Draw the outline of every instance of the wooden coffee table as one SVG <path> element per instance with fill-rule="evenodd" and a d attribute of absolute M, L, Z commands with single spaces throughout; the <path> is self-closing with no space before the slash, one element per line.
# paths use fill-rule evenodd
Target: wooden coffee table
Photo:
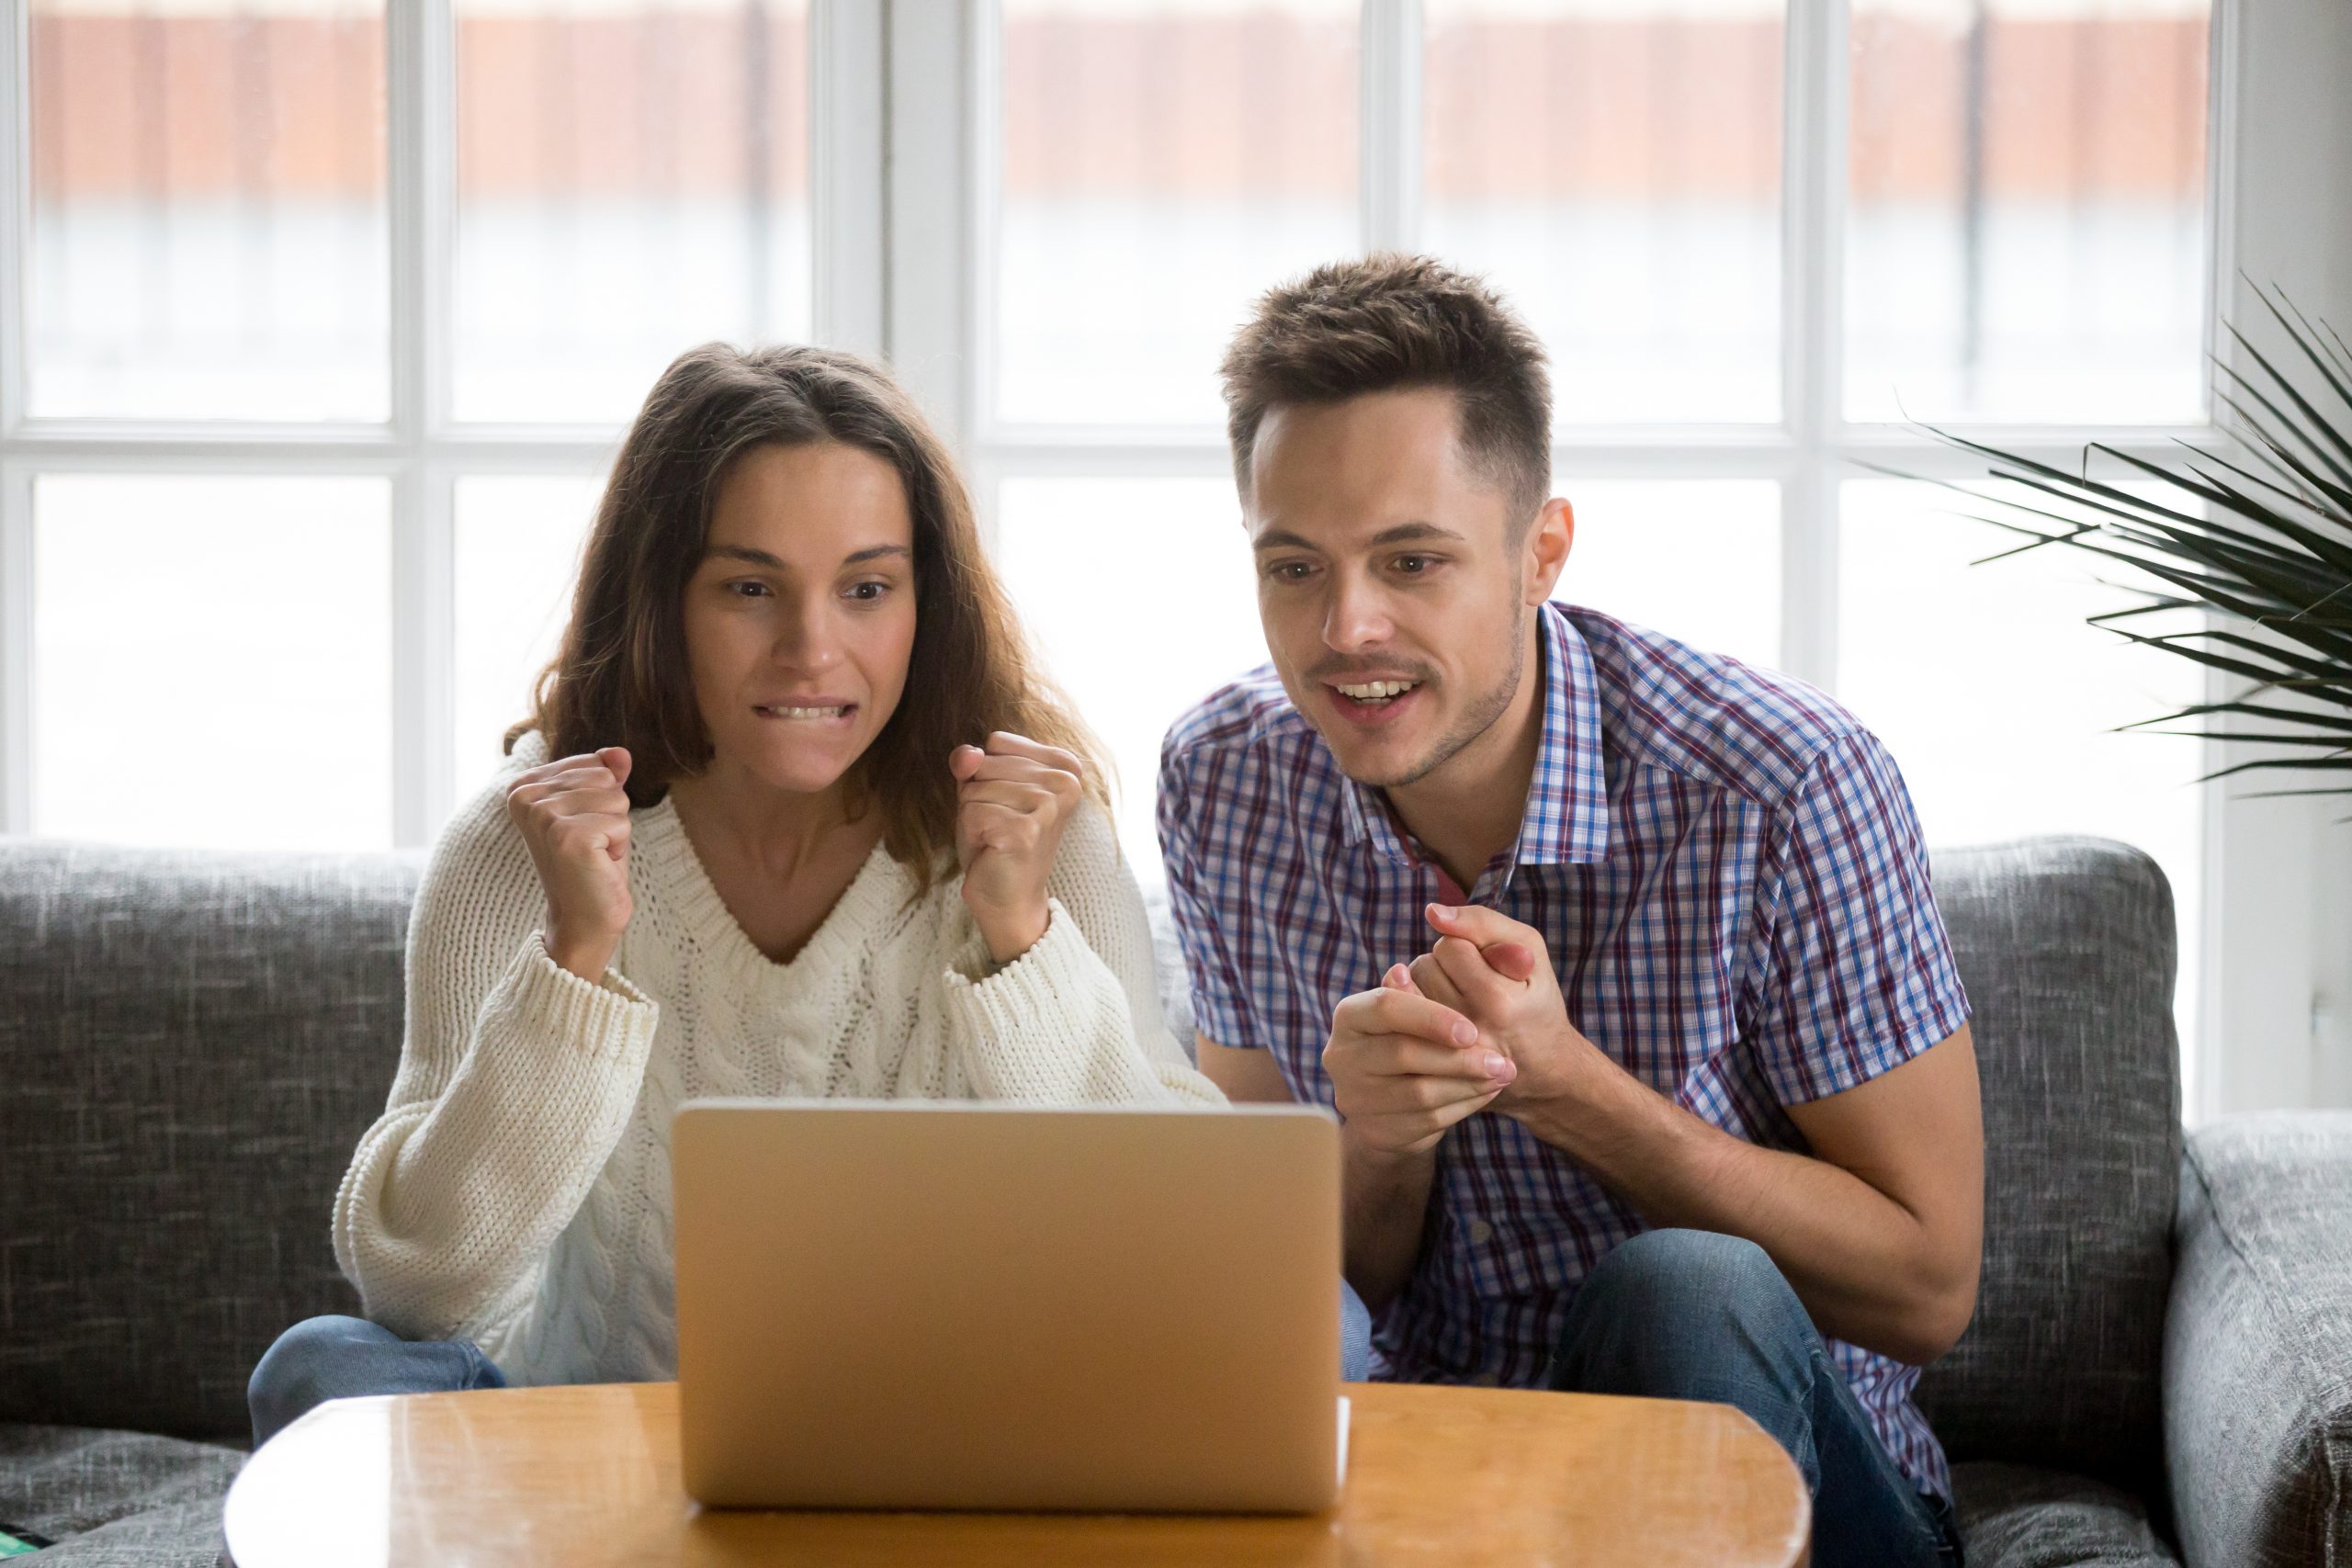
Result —
<path fill-rule="evenodd" d="M 477 1568 L 650 1568 L 886 1562 L 1040 1568 L 1054 1563 L 1376 1568 L 1376 1564 L 1537 1564 L 1789 1568 L 1806 1560 L 1810 1504 L 1792 1461 L 1750 1419 L 1729 1406 L 1532 1392 L 1354 1384 L 1349 1478 L 1339 1507 L 1307 1518 L 701 1511 L 680 1489 L 676 1385 L 636 1383 L 344 1400 L 311 1412 L 258 1451 L 226 1501 L 225 1531 L 237 1568 L 375 1568 L 448 1562 Z"/>

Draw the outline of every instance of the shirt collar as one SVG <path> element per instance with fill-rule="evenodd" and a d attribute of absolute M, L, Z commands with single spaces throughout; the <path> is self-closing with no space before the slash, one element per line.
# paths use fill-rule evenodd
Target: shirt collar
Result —
<path fill-rule="evenodd" d="M 1509 858 L 1511 866 L 1590 863 L 1606 859 L 1609 848 L 1607 790 L 1601 742 L 1601 713 L 1596 671 L 1589 647 L 1561 607 L 1547 603 L 1538 609 L 1543 706 L 1539 743 L 1520 832 Z M 1378 855 L 1402 864 L 1416 863 L 1379 790 L 1350 780 L 1341 794 L 1344 835 L 1350 845 L 1368 843 Z"/>

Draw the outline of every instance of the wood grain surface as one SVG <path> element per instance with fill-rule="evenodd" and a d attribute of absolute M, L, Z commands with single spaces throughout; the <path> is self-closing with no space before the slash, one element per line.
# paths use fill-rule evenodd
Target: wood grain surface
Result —
<path fill-rule="evenodd" d="M 680 1490 L 676 1385 L 631 1383 L 338 1401 L 307 1415 L 258 1452 L 231 1490 L 224 1523 L 237 1568 L 381 1568 L 427 1563 L 484 1568 L 706 1568 L 876 1562 L 1028 1568 L 1064 1563 L 1306 1568 L 1309 1566 L 1577 1564 L 1580 1568 L 1788 1568 L 1805 1560 L 1810 1506 L 1792 1461 L 1745 1416 L 1728 1406 L 1520 1391 L 1379 1384 L 1348 1385 L 1354 1406 L 1348 1481 L 1338 1509 L 1306 1518 L 702 1511 Z"/>

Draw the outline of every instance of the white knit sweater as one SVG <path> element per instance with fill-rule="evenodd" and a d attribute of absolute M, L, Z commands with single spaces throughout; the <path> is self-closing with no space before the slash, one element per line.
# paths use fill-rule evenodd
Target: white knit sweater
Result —
<path fill-rule="evenodd" d="M 586 982 L 554 964 L 541 941 L 545 894 L 503 799 L 509 774 L 545 759 L 542 740 L 526 735 L 500 777 L 455 816 L 437 841 L 419 888 L 407 943 L 406 1036 L 386 1112 L 361 1139 L 334 1206 L 333 1244 L 370 1318 L 409 1338 L 472 1338 L 518 1384 L 667 1379 L 676 1368 L 669 1127 L 679 1103 L 696 1096 L 998 1099 L 1035 1103 L 1219 1102 L 1159 1021 L 1148 918 L 1104 815 L 1089 806 L 1067 828 L 1050 881 L 1049 927 L 1031 951 L 996 973 L 952 876 L 912 903 L 913 878 L 878 846 L 805 947 L 783 965 L 761 954 L 723 905 L 668 802 L 632 813 L 631 919 L 602 984 Z"/>

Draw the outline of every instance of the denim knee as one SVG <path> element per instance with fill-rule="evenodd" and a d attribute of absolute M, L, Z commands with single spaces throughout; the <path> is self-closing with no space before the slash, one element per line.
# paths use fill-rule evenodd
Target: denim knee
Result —
<path fill-rule="evenodd" d="M 1777 1267 L 1763 1248 L 1745 1238 L 1707 1231 L 1672 1228 L 1639 1233 L 1611 1251 L 1587 1277 L 1579 1290 L 1579 1299 L 1595 1292 L 1611 1310 L 1641 1314 L 1775 1310 L 1793 1296 Z"/>
<path fill-rule="evenodd" d="M 1595 1391 L 1747 1403 L 1726 1397 L 1726 1383 L 1747 1382 L 1758 1368 L 1773 1368 L 1793 1393 L 1815 1339 L 1808 1314 L 1768 1253 L 1744 1238 L 1683 1228 L 1645 1232 L 1620 1245 L 1593 1269 L 1578 1289 L 1555 1366 L 1579 1377 L 1576 1385 Z M 1595 1369 L 1613 1386 L 1594 1387 L 1586 1378 Z"/>
<path fill-rule="evenodd" d="M 347 1315 L 329 1314 L 305 1320 L 281 1334 L 265 1353 L 248 1379 L 248 1403 L 254 1427 L 256 1446 L 296 1417 L 337 1393 L 331 1383 L 335 1364 L 353 1348 L 393 1337 L 378 1325 Z"/>

